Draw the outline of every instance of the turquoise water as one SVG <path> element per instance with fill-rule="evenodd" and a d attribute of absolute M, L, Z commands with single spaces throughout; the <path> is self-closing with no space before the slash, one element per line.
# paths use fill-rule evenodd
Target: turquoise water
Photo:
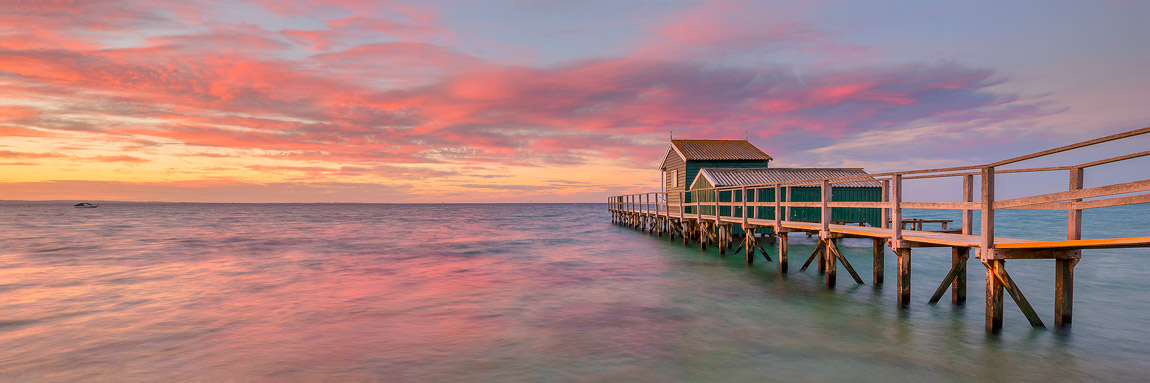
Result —
<path fill-rule="evenodd" d="M 845 241 L 842 249 L 869 284 L 856 286 L 841 267 L 837 289 L 827 290 L 817 272 L 797 270 L 815 242 L 793 234 L 791 273 L 780 277 L 776 264 L 761 260 L 746 267 L 740 254 L 726 257 L 612 225 L 603 204 L 508 205 L 210 204 L 105 203 L 98 209 L 72 209 L 69 204 L 0 202 L 0 382 L 141 381 L 244 382 L 639 381 L 810 382 L 1146 381 L 1150 364 L 1150 249 L 1086 251 L 1076 271 L 1074 328 L 1069 331 L 1033 330 L 1008 297 L 1003 334 L 989 337 L 983 329 L 984 268 L 974 260 L 969 266 L 967 306 L 925 303 L 950 266 L 947 249 L 914 249 L 911 308 L 899 311 L 894 303 L 893 254 L 888 250 L 886 286 L 870 286 L 870 241 Z M 1053 325 L 1054 261 L 1008 261 L 1006 267 L 1048 325 Z M 1085 237 L 1150 235 L 1150 205 L 1087 211 Z M 1000 236 L 1061 238 L 1065 229 L 1064 214 L 1008 211 L 998 215 Z M 907 210 L 906 216 L 927 218 L 932 212 Z M 1050 228 L 1047 232 L 1026 229 L 1036 224 Z"/>

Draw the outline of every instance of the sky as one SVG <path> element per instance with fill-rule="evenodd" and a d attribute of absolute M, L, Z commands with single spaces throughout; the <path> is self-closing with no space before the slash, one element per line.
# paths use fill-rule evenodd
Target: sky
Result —
<path fill-rule="evenodd" d="M 659 190 L 659 164 L 670 138 L 748 139 L 776 159 L 771 166 L 850 166 L 874 172 L 980 164 L 1150 125 L 1147 91 L 1150 85 L 1150 2 L 1128 1 L 802 1 L 433 1 L 0 0 L 0 199 L 241 202 L 604 202 L 608 195 Z M 1067 162 L 1144 150 L 1150 140 L 1141 138 L 1062 158 Z M 1111 169 L 1113 173 L 1144 173 L 1147 166 Z"/>

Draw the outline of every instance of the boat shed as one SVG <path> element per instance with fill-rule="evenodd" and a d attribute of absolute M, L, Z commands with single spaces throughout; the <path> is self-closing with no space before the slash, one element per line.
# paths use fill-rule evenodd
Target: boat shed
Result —
<path fill-rule="evenodd" d="M 746 140 L 676 140 L 672 139 L 660 166 L 663 176 L 664 190 L 668 192 L 667 197 L 671 204 L 679 204 L 679 193 L 689 190 L 688 186 L 692 184 L 702 168 L 767 168 L 771 157 Z M 689 194 L 685 202 L 691 202 Z"/>
<path fill-rule="evenodd" d="M 869 175 L 861 168 L 748 168 L 715 167 L 700 169 L 689 190 L 706 189 L 717 187 L 770 184 L 815 179 L 862 176 Z M 878 202 L 882 201 L 882 183 L 873 179 L 865 179 L 857 181 L 834 184 L 831 191 L 831 201 L 856 201 Z M 832 222 L 847 224 L 866 224 L 873 227 L 881 227 L 881 209 L 873 208 L 832 208 L 831 217 Z M 788 200 L 785 196 L 789 195 L 792 202 L 818 202 L 822 199 L 819 187 L 790 187 L 783 191 L 784 201 Z M 791 207 L 785 220 L 791 221 L 816 222 L 820 220 L 819 208 L 811 207 Z M 749 201 L 766 202 L 774 202 L 774 188 L 760 189 L 759 195 L 749 195 Z M 722 191 L 718 196 L 720 202 L 742 202 L 742 197 L 738 191 Z M 774 207 L 761 207 L 752 212 L 753 217 L 769 219 L 774 219 Z M 714 201 L 713 191 L 698 191 L 699 202 Z M 704 214 L 714 214 L 713 207 L 703 207 L 699 210 Z M 721 207 L 722 214 L 732 214 L 731 207 Z M 741 207 L 734 207 L 736 215 L 740 215 Z"/>

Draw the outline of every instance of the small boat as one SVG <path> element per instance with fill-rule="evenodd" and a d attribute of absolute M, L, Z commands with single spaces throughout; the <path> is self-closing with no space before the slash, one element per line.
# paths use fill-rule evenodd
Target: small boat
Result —
<path fill-rule="evenodd" d="M 98 205 L 96 205 L 89 203 L 79 203 L 74 205 L 74 208 L 98 208 Z"/>

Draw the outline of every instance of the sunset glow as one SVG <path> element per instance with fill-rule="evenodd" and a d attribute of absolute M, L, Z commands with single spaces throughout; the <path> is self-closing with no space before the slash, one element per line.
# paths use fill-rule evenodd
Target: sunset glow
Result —
<path fill-rule="evenodd" d="M 718 2 L 401 2 L 357 0 L 273 1 L 4 0 L 0 16 L 0 199 L 31 200 L 54 199 L 229 202 L 600 202 L 613 193 L 659 190 L 657 165 L 672 131 L 676 138 L 748 139 L 782 164 L 794 166 L 863 166 L 872 171 L 978 163 L 1146 125 L 1145 92 L 1150 86 L 1150 39 L 1144 24 L 1148 5 L 1140 2 L 1071 2 L 945 5 L 883 2 L 882 6 L 828 1 L 804 3 Z M 955 145 L 977 139 L 990 142 L 979 146 Z M 895 151 L 890 145 L 914 142 Z"/>

